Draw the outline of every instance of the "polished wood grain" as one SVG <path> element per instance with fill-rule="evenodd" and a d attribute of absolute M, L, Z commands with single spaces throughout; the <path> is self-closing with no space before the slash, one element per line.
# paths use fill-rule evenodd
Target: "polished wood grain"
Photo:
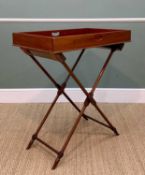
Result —
<path fill-rule="evenodd" d="M 45 31 L 27 32 L 13 33 L 13 44 L 16 46 L 27 49 L 31 49 L 36 51 L 40 53 L 43 52 L 45 53 L 50 52 L 57 53 L 61 52 L 74 50 L 86 48 L 96 47 L 100 47 L 110 45 L 118 44 L 126 42 L 129 42 L 131 39 L 131 31 L 129 30 L 121 30 L 107 29 L 84 28 L 80 29 L 76 29 L 56 30 Z M 56 33 L 59 32 L 59 36 L 52 36 L 53 33 Z"/>

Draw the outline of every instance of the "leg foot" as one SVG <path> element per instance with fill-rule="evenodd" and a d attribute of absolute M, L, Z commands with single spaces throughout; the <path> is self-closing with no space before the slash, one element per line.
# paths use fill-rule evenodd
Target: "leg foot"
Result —
<path fill-rule="evenodd" d="M 114 128 L 111 128 L 116 135 L 117 136 L 119 136 L 119 134 L 116 128 L 112 127 Z"/>
<path fill-rule="evenodd" d="M 33 143 L 37 136 L 35 135 L 33 135 L 27 147 L 26 148 L 27 150 L 30 149 Z"/>
<path fill-rule="evenodd" d="M 54 170 L 57 166 L 60 160 L 60 159 L 61 158 L 57 157 L 51 169 Z"/>
<path fill-rule="evenodd" d="M 57 166 L 60 160 L 63 156 L 63 152 L 59 152 L 59 153 L 56 159 L 55 160 L 55 161 L 52 167 L 52 170 L 54 170 Z"/>

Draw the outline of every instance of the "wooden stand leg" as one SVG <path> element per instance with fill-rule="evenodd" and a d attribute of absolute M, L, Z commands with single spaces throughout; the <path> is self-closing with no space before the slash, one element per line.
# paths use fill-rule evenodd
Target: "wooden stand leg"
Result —
<path fill-rule="evenodd" d="M 52 167 L 52 169 L 55 169 L 57 166 L 60 160 L 64 154 L 64 152 L 73 134 L 77 127 L 84 112 L 86 108 L 89 104 L 88 99 L 86 99 L 80 113 L 79 114 L 70 132 L 68 135 L 68 136 L 64 144 L 61 149 L 60 154 L 59 153 Z"/>
<path fill-rule="evenodd" d="M 88 93 L 79 80 L 74 74 L 66 63 L 65 61 L 61 61 L 62 64 L 69 73 L 71 76 L 75 81 L 84 93 L 88 98 L 91 104 L 95 106 L 95 107 L 101 115 L 106 122 L 107 122 L 108 126 L 108 128 L 110 128 L 116 135 L 120 135 L 119 134 L 116 128 L 114 127 L 106 116 L 100 109 L 97 105 L 97 104 L 94 98 L 93 99 L 93 94 L 101 79 L 112 56 L 114 52 L 115 51 L 117 50 L 117 46 L 112 48 L 111 49 L 111 50 L 101 70 L 95 82 L 92 87 L 92 91 L 91 89 L 90 93 Z M 93 118 L 92 120 L 94 121 Z M 89 118 L 91 118 L 90 116 Z M 61 55 L 60 56 L 61 58 Z"/>
<path fill-rule="evenodd" d="M 26 149 L 29 149 L 32 145 L 35 139 L 37 139 L 38 134 L 40 131 L 43 125 L 47 119 L 53 108 L 57 100 L 60 95 L 58 92 L 50 107 L 44 117 L 37 129 L 36 131 L 33 135 Z"/>
<path fill-rule="evenodd" d="M 46 76 L 55 86 L 58 90 L 61 88 L 61 84 L 60 86 L 56 81 L 48 72 L 40 63 L 35 57 L 28 49 L 27 51 L 24 52 L 34 61 L 34 62 L 41 70 Z M 62 93 L 67 99 L 74 107 L 79 113 L 80 111 L 80 110 L 70 97 L 68 96 L 64 90 L 62 90 Z M 74 71 L 80 60 L 85 50 L 86 49 L 82 49 L 82 50 L 79 55 L 71 70 Z M 70 77 L 70 73 L 66 78 L 63 84 L 62 84 L 65 89 L 65 87 Z M 84 114 L 83 113 L 83 117 L 87 120 L 88 120 L 88 116 Z"/>
<path fill-rule="evenodd" d="M 119 136 L 119 134 L 117 130 L 108 119 L 106 116 L 98 106 L 96 103 L 94 106 L 103 118 L 108 124 L 109 125 L 111 130 L 115 133 L 115 135 Z"/>

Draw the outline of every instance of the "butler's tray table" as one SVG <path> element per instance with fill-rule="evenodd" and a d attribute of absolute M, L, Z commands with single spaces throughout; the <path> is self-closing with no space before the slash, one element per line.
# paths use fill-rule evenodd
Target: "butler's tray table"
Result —
<path fill-rule="evenodd" d="M 131 39 L 131 30 L 106 29 L 86 28 L 82 28 L 78 29 L 73 29 L 41 31 L 23 32 L 17 33 L 13 33 L 13 44 L 21 48 L 21 50 L 31 58 L 47 77 L 48 77 L 58 90 L 56 95 L 53 101 L 41 122 L 37 129 L 33 135 L 27 147 L 28 150 L 36 139 L 38 141 L 47 147 L 54 152 L 57 156 L 53 164 L 52 169 L 55 169 L 63 155 L 66 148 L 72 136 L 80 121 L 82 116 L 85 120 L 91 120 L 100 124 L 112 130 L 115 135 L 119 135 L 118 131 L 112 124 L 103 112 L 98 106 L 93 96 L 94 92 L 98 85 L 111 58 L 114 52 L 118 50 L 122 50 L 125 42 L 129 42 Z M 47 143 L 42 140 L 38 135 L 41 129 L 47 118 L 50 114 L 56 102 L 61 94 L 63 94 L 79 113 L 65 141 L 60 150 L 57 150 Z M 85 49 L 92 48 L 98 48 L 96 47 L 110 50 L 108 55 L 94 83 L 90 92 L 85 89 L 81 82 L 78 78 L 74 73 L 74 71 L 84 53 Z M 68 73 L 67 77 L 62 84 L 59 84 L 36 58 L 35 56 L 43 57 L 59 62 L 65 68 Z M 68 81 L 71 76 L 83 92 L 86 97 L 84 101 L 83 106 L 81 109 L 77 106 L 65 91 L 66 86 Z M 81 50 L 72 68 L 66 63 L 66 58 L 63 53 L 67 51 L 74 51 L 76 50 Z M 100 114 L 103 119 L 104 119 L 105 123 L 102 122 L 85 114 L 85 110 L 89 104 L 92 104 Z"/>

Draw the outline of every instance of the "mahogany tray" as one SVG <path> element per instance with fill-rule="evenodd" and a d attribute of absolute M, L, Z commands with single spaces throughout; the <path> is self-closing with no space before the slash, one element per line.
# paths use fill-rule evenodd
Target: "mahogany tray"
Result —
<path fill-rule="evenodd" d="M 27 49 L 40 52 L 48 52 L 57 53 L 79 49 L 93 47 L 98 47 L 117 44 L 121 43 L 128 42 L 131 40 L 131 31 L 129 30 L 122 30 L 106 29 L 86 28 L 81 28 L 79 29 L 73 29 L 57 30 L 43 31 L 23 32 L 17 33 L 13 33 L 13 44 L 16 46 Z"/>

